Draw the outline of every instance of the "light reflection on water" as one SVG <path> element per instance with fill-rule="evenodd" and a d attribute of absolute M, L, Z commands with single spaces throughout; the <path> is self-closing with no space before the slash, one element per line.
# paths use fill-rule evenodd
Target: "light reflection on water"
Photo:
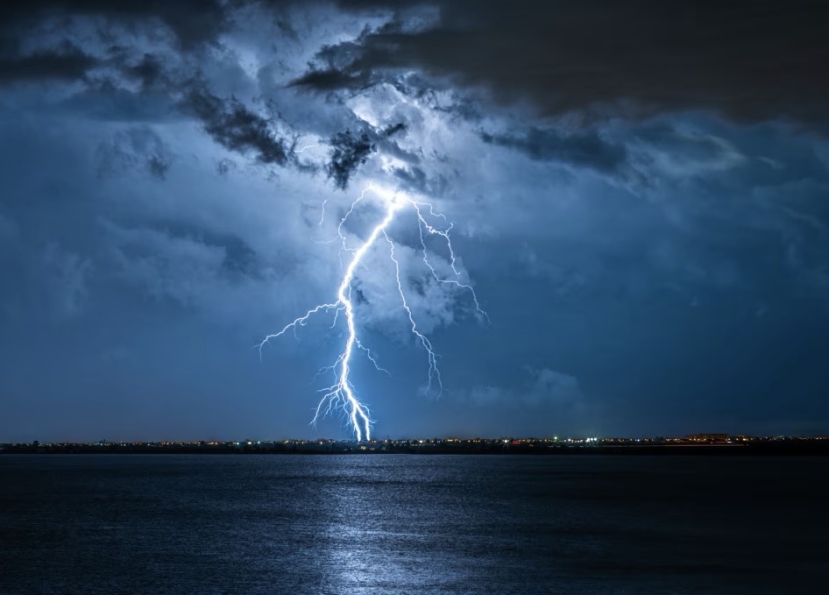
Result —
<path fill-rule="evenodd" d="M 824 538 L 829 525 L 821 492 L 815 488 L 826 466 L 823 458 L 564 457 L 396 455 L 333 456 L 0 456 L 0 569 L 0 593 L 307 593 L 320 595 L 398 593 L 779 593 L 829 577 L 829 549 Z"/>

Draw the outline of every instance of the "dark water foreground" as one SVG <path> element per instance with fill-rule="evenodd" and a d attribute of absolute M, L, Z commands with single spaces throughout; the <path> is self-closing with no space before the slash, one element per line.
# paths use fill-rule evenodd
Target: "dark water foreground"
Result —
<path fill-rule="evenodd" d="M 0 594 L 283 594 L 477 593 L 554 594 L 713 594 L 829 592 L 829 501 L 825 487 L 829 461 L 821 457 L 506 457 L 381 455 L 368 457 L 339 456 L 13 455 L 0 458 Z"/>

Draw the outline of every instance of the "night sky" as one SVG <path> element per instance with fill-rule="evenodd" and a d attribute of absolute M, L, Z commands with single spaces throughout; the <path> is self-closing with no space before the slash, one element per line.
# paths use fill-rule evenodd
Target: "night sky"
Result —
<path fill-rule="evenodd" d="M 354 200 L 370 182 L 417 196 L 448 217 L 462 279 L 472 285 L 489 320 L 477 315 L 469 293 L 424 275 L 413 214 L 402 212 L 390 229 L 412 313 L 438 353 L 444 392 L 426 390 L 428 359 L 399 304 L 386 245 L 370 253 L 352 285 L 361 339 L 389 374 L 377 371 L 363 354 L 355 357 L 351 380 L 375 419 L 374 436 L 661 435 L 708 432 L 768 434 L 829 432 L 829 12 L 824 2 L 708 2 L 685 0 L 351 2 L 32 0 L 0 11 L 0 440 L 348 438 L 352 432 L 337 413 L 309 426 L 327 375 L 315 373 L 335 360 L 344 338 L 343 320 L 323 315 L 257 351 L 256 344 L 310 308 L 334 299 L 344 265 L 336 228 Z M 353 248 L 383 216 L 376 199 L 369 197 L 342 229 Z M 439 242 L 429 242 L 429 257 L 444 272 L 451 256 Z"/>

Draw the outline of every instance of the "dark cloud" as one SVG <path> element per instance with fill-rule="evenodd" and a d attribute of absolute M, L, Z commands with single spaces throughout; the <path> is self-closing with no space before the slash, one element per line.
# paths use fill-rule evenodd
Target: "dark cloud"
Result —
<path fill-rule="evenodd" d="M 680 0 L 668 4 L 652 0 L 619 3 L 608 0 L 549 2 L 518 0 L 508 3 L 486 0 L 476 3 L 473 10 L 463 0 L 435 0 L 437 20 L 427 27 L 410 26 L 411 13 L 421 2 L 341 1 L 340 6 L 347 10 L 386 8 L 398 11 L 398 19 L 349 41 L 323 47 L 308 72 L 294 79 L 291 85 L 325 91 L 341 89 L 357 90 L 391 78 L 395 70 L 419 71 L 450 77 L 463 84 L 488 88 L 498 100 L 529 100 L 549 116 L 580 110 L 594 118 L 610 114 L 649 115 L 665 110 L 712 109 L 738 119 L 753 121 L 783 117 L 825 125 L 829 117 L 829 79 L 822 74 L 829 57 L 829 42 L 822 29 L 829 16 L 829 4 L 807 0 L 745 3 Z M 115 3 L 99 0 L 37 0 L 27 3 L 7 3 L 0 10 L 1 34 L 8 49 L 44 18 L 91 14 L 127 24 L 162 22 L 186 50 L 214 41 L 229 26 L 236 8 L 253 4 L 274 9 L 274 18 L 284 18 L 282 8 L 292 2 L 231 2 L 187 0 L 176 2 L 126 0 Z M 5 51 L 0 62 L 0 78 L 80 78 L 95 63 L 82 52 L 47 52 L 25 56 Z M 147 56 L 128 67 L 148 85 L 158 78 L 159 64 Z"/>
<path fill-rule="evenodd" d="M 364 132 L 357 137 L 348 130 L 336 134 L 331 138 L 330 143 L 332 147 L 331 160 L 325 168 L 328 174 L 339 188 L 343 189 L 347 187 L 349 179 L 366 160 L 375 147 L 368 133 Z"/>
<path fill-rule="evenodd" d="M 441 0 L 439 23 L 415 33 L 404 28 L 405 22 L 362 35 L 357 41 L 326 48 L 320 58 L 332 68 L 319 82 L 328 90 L 339 79 L 345 81 L 382 69 L 422 69 L 435 75 L 449 75 L 464 84 L 489 88 L 502 101 L 531 100 L 544 114 L 555 115 L 588 108 L 596 117 L 614 113 L 646 115 L 665 110 L 712 109 L 740 120 L 754 121 L 784 117 L 825 125 L 829 117 L 829 79 L 824 73 L 829 57 L 829 38 L 825 34 L 829 4 L 805 0 L 789 2 L 711 2 L 688 0 L 667 3 L 651 0 L 620 3 L 610 0 L 547 2 L 528 0 L 475 2 L 474 8 L 462 0 Z M 378 2 L 344 2 L 353 8 L 384 5 Z M 304 83 L 309 86 L 318 81 L 310 77 Z"/>
<path fill-rule="evenodd" d="M 74 80 L 81 79 L 86 75 L 87 71 L 98 64 L 98 60 L 84 52 L 73 44 L 67 42 L 54 49 L 42 50 L 26 55 L 19 55 L 15 51 L 0 53 L 0 83 L 7 83 L 19 81 L 58 80 Z"/>
<path fill-rule="evenodd" d="M 170 167 L 170 162 L 166 160 L 162 157 L 157 155 L 152 155 L 147 162 L 147 167 L 150 174 L 154 177 L 160 179 L 164 179 Z"/>
<path fill-rule="evenodd" d="M 205 130 L 220 144 L 229 150 L 241 152 L 252 151 L 260 162 L 270 164 L 285 165 L 291 157 L 291 151 L 286 142 L 272 131 L 269 121 L 247 109 L 243 104 L 234 99 L 225 101 L 203 89 L 195 89 L 189 93 L 184 105 L 185 109 L 189 109 L 204 122 Z"/>
<path fill-rule="evenodd" d="M 368 158 L 371 153 L 379 149 L 383 152 L 392 155 L 405 162 L 412 164 L 417 163 L 420 159 L 403 150 L 390 138 L 407 130 L 406 123 L 399 122 L 381 129 L 370 128 L 361 132 L 358 137 L 349 130 L 335 134 L 329 141 L 332 148 L 330 161 L 325 168 L 329 178 L 333 178 L 338 188 L 345 189 L 350 178 Z M 401 172 L 400 179 L 406 179 L 405 172 Z"/>
<path fill-rule="evenodd" d="M 566 135 L 553 130 L 532 127 L 522 135 L 495 135 L 484 132 L 480 136 L 485 142 L 515 149 L 526 154 L 533 159 L 543 161 L 556 161 L 571 165 L 590 168 L 606 174 L 619 175 L 626 172 L 628 153 L 624 146 L 601 138 L 596 132 L 577 133 Z"/>
<path fill-rule="evenodd" d="M 365 29 L 356 41 L 348 41 L 333 45 L 325 45 L 315 54 L 316 64 L 305 74 L 292 81 L 291 86 L 305 87 L 322 91 L 331 91 L 341 89 L 360 90 L 388 79 L 379 72 L 374 72 L 372 68 L 360 68 L 354 67 L 362 57 L 365 50 L 363 44 L 365 39 L 371 35 L 371 29 Z"/>
<path fill-rule="evenodd" d="M 223 28 L 227 20 L 226 4 L 218 0 L 179 0 L 172 2 L 161 0 L 121 0 L 114 2 L 103 0 L 31 0 L 26 2 L 4 2 L 0 10 L 0 22 L 7 36 L 16 36 L 29 27 L 48 17 L 60 18 L 71 15 L 89 15 L 100 16 L 130 25 L 141 19 L 150 20 L 157 19 L 164 23 L 175 35 L 181 45 L 188 48 L 214 39 Z"/>
<path fill-rule="evenodd" d="M 389 137 L 393 136 L 398 133 L 406 131 L 407 125 L 401 122 L 396 124 L 395 124 L 388 127 L 382 131 L 382 136 Z"/>
<path fill-rule="evenodd" d="M 354 74 L 348 74 L 332 68 L 322 70 L 312 70 L 291 82 L 289 86 L 302 87 L 306 87 L 322 91 L 332 91 L 342 89 L 355 89 L 364 88 L 369 85 L 369 78 L 362 73 Z"/>
<path fill-rule="evenodd" d="M 157 56 L 146 52 L 137 63 L 131 64 L 124 64 L 121 71 L 127 76 L 136 79 L 140 81 L 143 89 L 150 89 L 168 81 L 161 61 Z"/>
<path fill-rule="evenodd" d="M 443 196 L 450 187 L 450 183 L 446 176 L 438 174 L 430 176 L 420 167 L 414 165 L 407 168 L 394 168 L 393 173 L 397 179 L 403 186 L 416 191 L 425 195 L 437 197 Z"/>

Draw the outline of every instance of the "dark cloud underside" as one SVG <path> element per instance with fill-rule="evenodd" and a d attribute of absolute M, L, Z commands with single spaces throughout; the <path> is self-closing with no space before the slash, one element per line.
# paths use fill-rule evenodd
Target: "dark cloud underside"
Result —
<path fill-rule="evenodd" d="M 63 17 L 71 15 L 87 15 L 102 16 L 114 21 L 132 24 L 139 20 L 158 19 L 173 31 L 182 46 L 189 47 L 214 39 L 227 21 L 227 5 L 217 0 L 119 0 L 114 2 L 105 0 L 31 0 L 24 2 L 4 2 L 0 10 L 0 30 L 7 36 L 16 37 L 20 31 L 46 17 Z"/>
<path fill-rule="evenodd" d="M 563 135 L 554 131 L 531 127 L 524 136 L 483 134 L 481 139 L 485 142 L 515 149 L 524 153 L 533 159 L 543 161 L 556 161 L 573 165 L 590 167 L 604 173 L 615 174 L 626 164 L 628 156 L 624 146 L 611 143 L 602 139 L 594 132 Z"/>
<path fill-rule="evenodd" d="M 329 175 L 340 189 L 345 189 L 352 174 L 366 161 L 368 157 L 375 148 L 366 132 L 356 136 L 347 130 L 333 136 L 330 141 L 332 147 L 331 160 L 326 169 Z"/>
<path fill-rule="evenodd" d="M 6 57 L 0 56 L 0 83 L 7 83 L 13 81 L 31 81 L 57 79 L 74 80 L 83 78 L 88 70 L 96 65 L 98 61 L 71 44 L 66 44 L 62 47 L 48 51 L 40 51 L 24 56 L 13 55 Z"/>
<path fill-rule="evenodd" d="M 288 161 L 290 149 L 286 145 L 285 141 L 277 137 L 270 127 L 268 120 L 250 111 L 238 101 L 232 100 L 226 102 L 206 91 L 194 90 L 188 96 L 186 104 L 204 123 L 205 129 L 218 143 L 230 150 L 243 152 L 252 151 L 260 162 L 283 165 Z"/>
<path fill-rule="evenodd" d="M 789 2 L 707 2 L 698 0 L 617 2 L 613 0 L 542 2 L 529 0 L 475 2 L 474 10 L 462 0 L 442 0 L 440 23 L 423 31 L 411 32 L 391 26 L 362 36 L 357 50 L 352 42 L 328 49 L 320 55 L 329 65 L 347 59 L 347 65 L 307 75 L 303 84 L 328 90 L 338 83 L 345 88 L 374 70 L 386 68 L 421 68 L 434 74 L 452 76 L 462 83 L 487 86 L 501 100 L 530 100 L 549 116 L 590 107 L 597 114 L 610 112 L 645 116 L 662 110 L 711 109 L 739 120 L 755 121 L 783 116 L 824 126 L 829 120 L 829 77 L 824 75 L 829 58 L 829 37 L 825 33 L 825 23 L 829 21 L 829 3 L 804 0 Z M 345 2 L 348 7 L 379 5 L 373 2 Z"/>

